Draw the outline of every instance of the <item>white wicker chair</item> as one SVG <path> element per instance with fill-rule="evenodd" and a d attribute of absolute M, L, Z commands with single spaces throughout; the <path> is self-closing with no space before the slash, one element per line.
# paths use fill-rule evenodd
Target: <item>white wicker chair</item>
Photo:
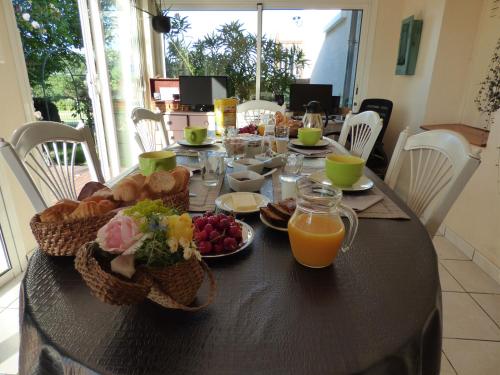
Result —
<path fill-rule="evenodd" d="M 136 141 L 143 152 L 155 151 L 160 150 L 170 145 L 169 135 L 164 121 L 164 117 L 162 113 L 155 113 L 144 108 L 135 108 L 132 112 L 131 117 L 136 130 L 135 137 Z"/>
<path fill-rule="evenodd" d="M 77 199 L 77 193 L 75 183 L 75 158 L 78 145 L 82 147 L 89 169 L 92 180 L 104 182 L 92 135 L 88 127 L 82 126 L 76 129 L 64 124 L 46 121 L 27 123 L 14 132 L 10 143 L 0 139 L 0 152 L 15 175 L 37 211 L 41 211 L 47 207 L 48 200 L 42 192 L 43 186 L 58 200 L 66 198 L 71 199 Z M 35 184 L 35 179 L 39 184 Z"/>
<path fill-rule="evenodd" d="M 269 114 L 273 115 L 279 111 L 284 113 L 285 107 L 277 104 L 273 102 L 261 100 L 251 100 L 238 105 L 237 108 L 237 120 L 238 126 L 245 126 L 253 123 L 257 125 L 263 114 Z"/>
<path fill-rule="evenodd" d="M 383 121 L 377 113 L 373 111 L 367 111 L 354 115 L 350 113 L 346 116 L 338 141 L 341 145 L 346 146 L 347 139 L 350 133 L 351 134 L 350 145 L 350 153 L 367 160 L 374 146 L 378 136 L 383 126 Z"/>
<path fill-rule="evenodd" d="M 401 197 L 422 221 L 431 236 L 435 234 L 452 205 L 480 163 L 479 151 L 474 155 L 467 140 L 458 133 L 442 130 L 429 131 L 410 136 L 408 127 L 400 135 L 392 156 L 385 179 L 386 183 Z"/>

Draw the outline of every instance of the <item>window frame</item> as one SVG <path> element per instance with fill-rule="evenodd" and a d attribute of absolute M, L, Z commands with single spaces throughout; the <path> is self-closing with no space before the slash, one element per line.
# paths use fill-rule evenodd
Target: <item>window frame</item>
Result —
<path fill-rule="evenodd" d="M 359 10 L 363 11 L 361 31 L 356 71 L 355 89 L 353 95 L 353 112 L 358 110 L 360 102 L 359 98 L 365 98 L 367 90 L 368 72 L 368 67 L 370 66 L 373 46 L 378 0 L 313 0 L 306 2 L 303 0 L 293 0 L 251 1 L 217 0 L 213 2 L 203 2 L 199 0 L 177 0 L 170 10 L 171 12 L 180 11 L 203 11 L 246 10 L 257 11 L 257 18 L 262 17 L 263 11 L 267 10 L 294 9 L 322 9 Z M 260 75 L 258 74 L 256 87 L 259 91 L 256 90 L 256 97 L 260 96 Z M 258 33 L 257 38 L 262 40 L 262 27 L 258 28 Z"/>

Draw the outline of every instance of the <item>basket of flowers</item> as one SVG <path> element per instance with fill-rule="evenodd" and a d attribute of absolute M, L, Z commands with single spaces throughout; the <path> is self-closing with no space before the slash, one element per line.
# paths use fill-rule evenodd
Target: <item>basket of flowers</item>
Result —
<path fill-rule="evenodd" d="M 202 261 L 193 238 L 194 225 L 191 218 L 187 213 L 179 214 L 175 209 L 165 206 L 161 200 L 144 200 L 121 211 L 98 231 L 96 241 L 88 243 L 79 250 L 75 260 L 75 266 L 94 295 L 105 302 L 118 305 L 138 303 L 147 298 L 165 307 L 193 311 L 203 308 L 212 302 L 216 289 L 214 277 L 206 264 Z M 197 306 L 191 306 L 205 278 L 206 273 L 210 284 L 210 291 L 206 302 Z"/>

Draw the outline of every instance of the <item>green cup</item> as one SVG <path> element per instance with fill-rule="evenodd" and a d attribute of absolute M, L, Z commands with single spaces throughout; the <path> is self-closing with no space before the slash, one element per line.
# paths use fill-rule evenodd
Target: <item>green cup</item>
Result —
<path fill-rule="evenodd" d="M 171 170 L 176 167 L 176 156 L 174 152 L 170 151 L 155 151 L 153 152 L 149 152 L 143 153 L 139 155 L 139 166 L 141 171 L 143 175 L 147 176 L 151 174 L 156 171 L 161 170 L 167 171 Z"/>
<path fill-rule="evenodd" d="M 303 145 L 308 146 L 312 146 L 316 144 L 322 137 L 322 129 L 316 128 L 299 128 L 298 131 L 298 138 L 302 143 Z"/>
<path fill-rule="evenodd" d="M 184 137 L 187 142 L 194 145 L 199 145 L 203 143 L 207 137 L 207 128 L 193 127 L 188 127 L 184 129 Z"/>
<path fill-rule="evenodd" d="M 330 154 L 325 159 L 326 174 L 333 184 L 339 186 L 351 186 L 358 181 L 363 174 L 363 171 L 365 163 L 365 159 L 350 155 L 342 155 Z"/>

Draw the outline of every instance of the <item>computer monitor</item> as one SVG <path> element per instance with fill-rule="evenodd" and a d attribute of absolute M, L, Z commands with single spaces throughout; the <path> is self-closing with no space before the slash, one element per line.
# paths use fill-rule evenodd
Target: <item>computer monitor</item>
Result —
<path fill-rule="evenodd" d="M 228 76 L 179 76 L 179 87 L 180 101 L 182 105 L 187 105 L 191 106 L 196 110 L 209 111 L 213 109 L 214 99 L 227 98 L 227 88 Z"/>
<path fill-rule="evenodd" d="M 319 101 L 324 111 L 331 114 L 332 108 L 332 94 L 333 86 L 330 84 L 290 84 L 290 97 L 289 110 L 297 112 L 305 112 L 305 105 L 311 101 Z"/>

